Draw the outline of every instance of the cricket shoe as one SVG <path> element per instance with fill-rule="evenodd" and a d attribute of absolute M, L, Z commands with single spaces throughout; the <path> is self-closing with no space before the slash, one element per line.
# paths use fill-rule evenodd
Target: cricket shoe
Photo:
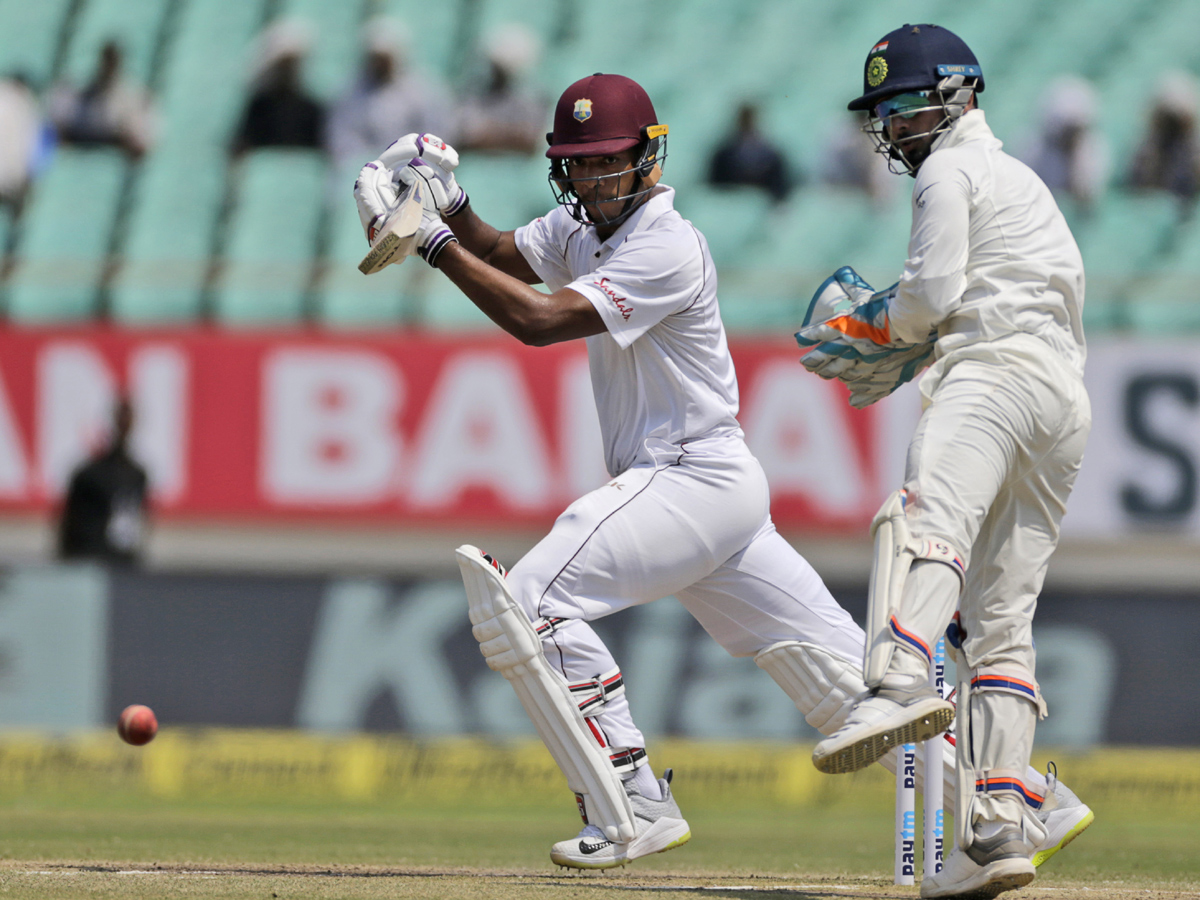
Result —
<path fill-rule="evenodd" d="M 881 686 L 857 703 L 843 726 L 815 747 L 812 757 L 816 769 L 829 774 L 849 773 L 867 767 L 898 746 L 928 740 L 947 730 L 954 721 L 955 707 L 938 695 L 934 689 L 926 686 L 914 691 L 901 691 Z"/>
<path fill-rule="evenodd" d="M 1003 892 L 1028 885 L 1035 877 L 1036 869 L 1029 857 L 1031 847 L 1019 825 L 1003 824 L 989 838 L 976 834 L 969 849 L 964 852 L 957 846 L 946 860 L 942 870 L 923 879 L 920 886 L 920 898 L 961 898 L 965 900 L 989 900 Z"/>
<path fill-rule="evenodd" d="M 1094 820 L 1094 812 L 1069 789 L 1058 780 L 1055 765 L 1051 763 L 1047 775 L 1047 782 L 1056 802 L 1052 809 L 1039 811 L 1037 817 L 1047 831 L 1047 836 L 1037 847 L 1032 857 L 1033 866 L 1039 867 L 1083 832 Z"/>
<path fill-rule="evenodd" d="M 624 782 L 633 812 L 636 836 L 632 841 L 620 843 L 609 841 L 599 827 L 589 824 L 574 838 L 554 844 L 550 854 L 553 862 L 561 866 L 582 869 L 605 869 L 624 865 L 636 858 L 673 849 L 687 842 L 691 836 L 689 827 L 670 791 L 670 782 L 674 772 L 667 768 L 663 778 L 658 780 L 662 795 L 662 800 L 650 800 L 639 793 L 632 777 Z"/>

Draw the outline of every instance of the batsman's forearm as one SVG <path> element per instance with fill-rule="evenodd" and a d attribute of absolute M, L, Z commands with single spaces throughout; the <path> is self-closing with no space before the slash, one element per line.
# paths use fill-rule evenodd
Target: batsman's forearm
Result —
<path fill-rule="evenodd" d="M 558 333 L 563 325 L 549 296 L 484 262 L 461 244 L 449 243 L 437 258 L 437 266 L 488 317 L 507 332 L 525 344 L 543 345 L 577 337 L 582 335 Z"/>
<path fill-rule="evenodd" d="M 482 220 L 469 204 L 455 215 L 443 219 L 464 247 L 481 260 L 486 260 L 499 243 L 501 235 L 500 231 Z"/>

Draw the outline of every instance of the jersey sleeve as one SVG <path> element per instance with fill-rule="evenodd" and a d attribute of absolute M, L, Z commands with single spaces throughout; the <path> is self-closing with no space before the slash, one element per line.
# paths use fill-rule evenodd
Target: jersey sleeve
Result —
<path fill-rule="evenodd" d="M 929 165 L 938 157 L 935 153 L 922 168 L 914 192 L 913 224 L 904 273 L 889 309 L 889 325 L 892 338 L 922 343 L 932 330 L 953 313 L 961 303 L 966 284 L 972 188 L 967 174 L 956 165 Z"/>
<path fill-rule="evenodd" d="M 609 332 L 622 348 L 627 347 L 666 317 L 689 308 L 700 296 L 705 277 L 713 277 L 713 273 L 705 271 L 704 259 L 698 238 L 689 225 L 684 228 L 636 233 L 620 246 L 604 264 L 591 273 L 572 281 L 568 286 L 588 299 L 600 314 Z"/>
<path fill-rule="evenodd" d="M 579 225 L 569 218 L 564 222 L 563 211 L 559 208 L 517 229 L 514 234 L 516 247 L 543 283 L 553 291 L 565 286 L 572 280 L 566 256 L 566 243 L 569 232 Z"/>

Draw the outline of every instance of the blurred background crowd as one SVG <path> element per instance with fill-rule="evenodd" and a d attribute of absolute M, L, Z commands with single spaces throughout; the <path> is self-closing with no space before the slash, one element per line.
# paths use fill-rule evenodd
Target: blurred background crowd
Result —
<path fill-rule="evenodd" d="M 543 150 L 553 100 L 566 84 L 593 71 L 617 71 L 643 82 L 671 130 L 665 180 L 679 190 L 677 205 L 707 236 L 722 276 L 722 303 L 730 331 L 789 331 L 815 285 L 836 266 L 852 263 L 871 280 L 894 282 L 902 262 L 908 222 L 908 181 L 889 174 L 844 104 L 859 91 L 863 58 L 880 33 L 900 23 L 818 0 L 615 0 L 594 4 L 567 0 L 159 0 L 0 0 L 0 311 L 15 323 L 110 320 L 130 325 L 205 322 L 239 325 L 415 326 L 456 330 L 484 321 L 447 283 L 412 265 L 366 280 L 353 268 L 364 247 L 349 190 L 355 171 L 397 136 L 416 129 L 438 133 L 462 152 L 460 178 L 481 214 L 501 228 L 516 227 L 550 207 Z M 965 37 L 982 62 L 988 87 L 979 99 L 995 132 L 1059 195 L 1089 264 L 1088 324 L 1095 329 L 1152 332 L 1200 326 L 1190 288 L 1200 270 L 1200 229 L 1191 214 L 1200 183 L 1198 48 L 1188 25 L 1200 23 L 1196 0 L 1015 0 L 964 5 L 922 0 L 904 5 L 905 19 L 939 22 Z"/>

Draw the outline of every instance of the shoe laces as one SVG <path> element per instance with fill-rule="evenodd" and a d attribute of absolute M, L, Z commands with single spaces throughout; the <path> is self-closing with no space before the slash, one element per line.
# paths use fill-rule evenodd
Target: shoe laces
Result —
<path fill-rule="evenodd" d="M 599 827 L 592 824 L 586 824 L 576 838 L 581 840 L 591 838 L 602 840 L 607 840 L 607 836 Z"/>
<path fill-rule="evenodd" d="M 1047 763 L 1046 781 L 1051 792 L 1054 792 L 1057 787 L 1058 782 L 1057 769 L 1056 765 L 1052 760 Z"/>

